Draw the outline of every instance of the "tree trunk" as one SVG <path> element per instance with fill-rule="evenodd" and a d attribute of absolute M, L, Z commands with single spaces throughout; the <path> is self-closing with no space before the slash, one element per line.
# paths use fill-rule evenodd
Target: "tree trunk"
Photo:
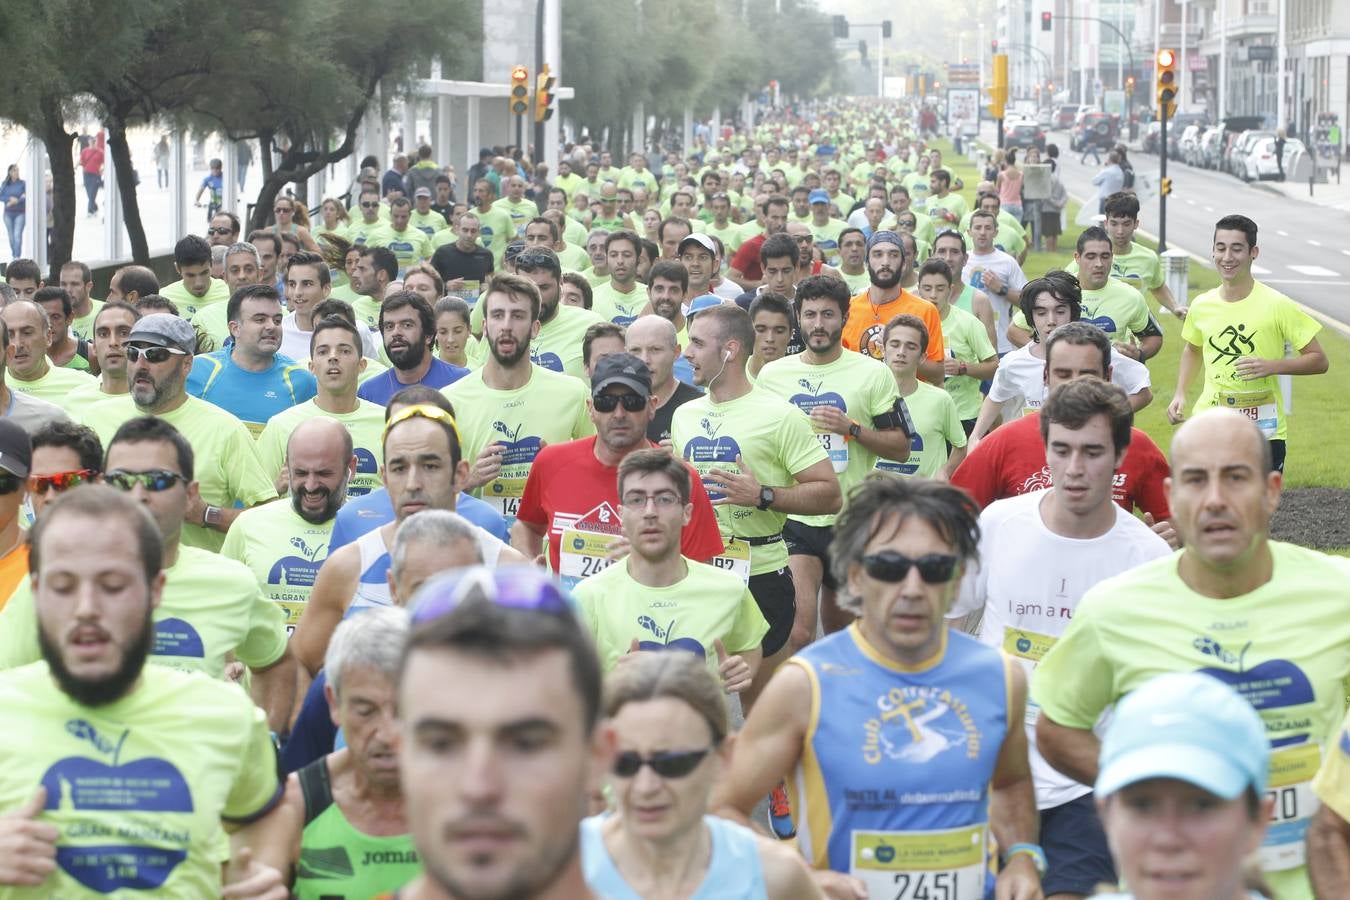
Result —
<path fill-rule="evenodd" d="M 113 160 L 119 194 L 123 209 L 123 220 L 131 246 L 133 260 L 140 265 L 149 265 L 150 260 L 147 241 L 140 213 L 136 187 L 136 177 L 126 136 L 126 123 L 121 117 L 110 116 L 107 125 L 109 134 L 107 145 Z"/>
<path fill-rule="evenodd" d="M 48 252 L 49 274 L 47 283 L 58 283 L 60 267 L 72 259 L 77 199 L 75 179 L 75 165 L 71 148 L 76 135 L 66 131 L 59 98 L 47 95 L 41 102 L 42 123 L 38 131 L 45 145 L 52 174 L 52 207 L 50 223 L 51 237 Z M 42 237 L 35 235 L 35 240 Z"/>

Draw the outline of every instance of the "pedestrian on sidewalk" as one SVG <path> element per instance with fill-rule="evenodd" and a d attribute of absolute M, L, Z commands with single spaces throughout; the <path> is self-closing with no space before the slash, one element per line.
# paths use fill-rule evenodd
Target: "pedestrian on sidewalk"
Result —
<path fill-rule="evenodd" d="M 1277 130 L 1274 146 L 1274 151 L 1277 164 L 1277 179 L 1282 182 L 1286 179 L 1283 163 L 1283 157 L 1286 144 L 1286 134 L 1285 129 L 1281 128 Z"/>
<path fill-rule="evenodd" d="M 87 200 L 87 215 L 91 217 L 98 213 L 97 194 L 104 184 L 102 174 L 105 156 L 103 133 L 100 129 L 97 139 L 86 136 L 81 137 L 82 147 L 79 158 Z"/>
<path fill-rule="evenodd" d="M 22 256 L 22 238 L 26 223 L 26 184 L 20 176 L 20 170 L 18 164 L 10 164 L 4 181 L 0 185 L 0 203 L 4 209 L 4 219 L 9 238 L 12 258 L 18 259 Z"/>

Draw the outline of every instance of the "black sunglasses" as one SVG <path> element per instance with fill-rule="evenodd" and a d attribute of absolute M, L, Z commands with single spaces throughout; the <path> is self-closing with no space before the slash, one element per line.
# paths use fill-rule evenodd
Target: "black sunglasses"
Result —
<path fill-rule="evenodd" d="M 224 235 L 233 233 L 233 229 L 226 227 L 213 227 L 207 229 L 207 234 L 218 235 Z"/>
<path fill-rule="evenodd" d="M 629 412 L 639 412 L 648 405 L 649 399 L 633 393 L 626 393 L 621 395 L 603 394 L 593 397 L 593 405 L 598 412 L 605 413 L 613 412 L 621 402 L 625 410 Z"/>
<path fill-rule="evenodd" d="M 135 472 L 118 469 L 106 473 L 105 482 L 121 491 L 131 491 L 139 483 L 148 491 L 158 493 L 169 489 L 181 482 L 187 480 L 183 475 L 165 470 L 153 470 L 142 472 Z"/>
<path fill-rule="evenodd" d="M 713 749 L 707 748 L 702 750 L 688 751 L 671 751 L 656 753 L 649 757 L 644 757 L 633 751 L 624 752 L 617 755 L 612 768 L 613 773 L 618 777 L 629 778 L 636 776 L 644 765 L 648 766 L 658 775 L 664 778 L 681 778 L 691 773 Z"/>
<path fill-rule="evenodd" d="M 143 348 L 131 345 L 126 347 L 126 355 L 129 362 L 136 363 L 142 355 L 150 364 L 159 364 L 165 362 L 172 356 L 187 356 L 185 352 L 179 349 L 163 347 L 153 347 Z"/>
<path fill-rule="evenodd" d="M 959 561 L 957 556 L 948 554 L 928 554 L 915 559 L 894 551 L 889 551 L 863 556 L 861 561 L 865 572 L 874 579 L 888 583 L 898 583 L 904 580 L 912 567 L 917 567 L 922 581 L 931 584 L 947 583 L 953 576 Z"/>

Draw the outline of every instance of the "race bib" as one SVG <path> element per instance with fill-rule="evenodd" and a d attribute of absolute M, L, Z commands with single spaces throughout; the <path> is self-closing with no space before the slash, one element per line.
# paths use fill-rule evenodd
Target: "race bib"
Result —
<path fill-rule="evenodd" d="M 982 900 L 985 895 L 985 881 L 988 870 L 985 858 L 985 827 L 978 825 L 947 830 L 900 832 L 875 832 L 855 831 L 852 835 L 851 863 L 850 874 L 860 879 L 867 887 L 869 897 L 890 900 Z"/>
<path fill-rule="evenodd" d="M 722 554 L 714 557 L 710 560 L 710 564 L 720 569 L 732 572 L 740 577 L 743 582 L 748 584 L 750 573 L 751 547 L 747 542 L 732 537 L 728 541 Z"/>
<path fill-rule="evenodd" d="M 1030 667 L 1034 667 L 1057 641 L 1057 637 L 1037 633 L 1005 626 L 1002 647 L 1003 651 L 1014 658 L 1025 660 Z M 1029 726 L 1034 727 L 1039 714 L 1039 706 L 1032 699 L 1029 692 L 1026 700 L 1024 721 Z"/>
<path fill-rule="evenodd" d="M 1271 755 L 1267 794 L 1274 802 L 1269 828 L 1262 846 L 1258 853 L 1263 871 L 1279 871 L 1306 865 L 1306 833 L 1312 817 L 1320 805 L 1311 787 L 1311 782 L 1321 764 L 1321 746 L 1315 743 L 1306 743 L 1274 750 Z"/>
<path fill-rule="evenodd" d="M 828 455 L 834 472 L 839 473 L 845 472 L 848 466 L 849 452 L 845 436 L 831 432 L 815 434 L 817 439 Z"/>
<path fill-rule="evenodd" d="M 1255 422 L 1268 440 L 1274 438 L 1278 430 L 1278 413 L 1273 390 L 1243 392 L 1218 392 L 1218 405 L 1235 410 Z"/>
<path fill-rule="evenodd" d="M 306 605 L 306 601 L 294 601 L 276 600 L 277 605 L 281 607 L 286 614 L 285 627 L 288 637 L 293 634 L 300 619 Z"/>
<path fill-rule="evenodd" d="M 607 568 L 613 562 L 607 558 L 613 545 L 621 538 L 617 535 L 568 529 L 564 529 L 559 542 L 559 577 L 565 586 L 572 588 L 582 580 Z"/>
<path fill-rule="evenodd" d="M 490 504 L 505 518 L 508 528 L 514 524 L 526 483 L 526 477 L 510 477 L 500 476 L 484 489 L 482 499 Z"/>

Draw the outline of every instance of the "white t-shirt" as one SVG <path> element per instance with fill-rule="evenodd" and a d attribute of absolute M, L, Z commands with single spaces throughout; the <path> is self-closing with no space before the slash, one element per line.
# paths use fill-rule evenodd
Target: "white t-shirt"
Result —
<path fill-rule="evenodd" d="M 1007 421 L 1039 411 L 1046 397 L 1045 376 L 1045 361 L 1032 354 L 1030 343 L 1009 353 L 1000 360 L 992 381 L 988 396 L 990 400 L 1003 405 L 1003 419 Z M 1127 395 L 1133 395 L 1151 386 L 1150 372 L 1145 364 L 1119 353 L 1113 348 L 1111 352 L 1112 382 L 1124 389 Z"/>
<path fill-rule="evenodd" d="M 1067 538 L 1051 531 L 1042 519 L 1041 505 L 1053 487 L 994 502 L 980 514 L 980 564 L 967 570 L 951 618 L 984 609 L 977 638 L 1022 663 L 1029 681 L 1036 663 L 1067 628 L 1082 594 L 1099 582 L 1171 552 L 1165 541 L 1130 513 L 1106 498 L 1117 519 L 1108 533 L 1092 539 Z M 1057 771 L 1042 758 L 1035 745 L 1035 722 L 1039 708 L 1028 698 L 1026 720 L 1030 758 L 1039 809 L 1055 808 L 1092 790 Z M 1109 713 L 1098 724 L 1099 735 Z"/>
<path fill-rule="evenodd" d="M 283 335 L 279 353 L 299 362 L 310 359 L 310 343 L 312 332 L 301 330 L 296 323 L 296 313 L 290 312 L 282 320 Z M 372 331 L 365 323 L 358 320 L 357 328 L 361 335 L 364 356 L 375 359 L 379 358 L 379 348 Z"/>
<path fill-rule="evenodd" d="M 970 254 L 962 271 L 963 282 L 987 294 L 996 314 L 995 328 L 998 354 L 1003 354 L 1015 349 L 1005 334 L 1012 319 L 1012 306 L 1006 295 L 997 294 L 985 287 L 983 274 L 986 270 L 994 272 L 1007 289 L 1020 291 L 1028 281 L 1016 259 L 1006 252 L 996 249 L 987 254 Z"/>

